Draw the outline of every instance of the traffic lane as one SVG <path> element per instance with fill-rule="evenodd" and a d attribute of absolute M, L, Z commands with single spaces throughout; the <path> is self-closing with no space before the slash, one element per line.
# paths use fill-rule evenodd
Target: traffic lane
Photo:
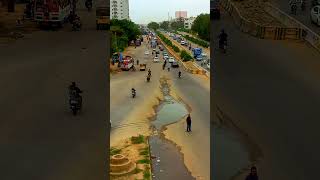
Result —
<path fill-rule="evenodd" d="M 192 133 L 189 135 L 185 133 L 185 127 L 181 127 L 180 122 L 171 128 L 178 129 L 182 133 L 177 133 L 172 140 L 176 142 L 181 147 L 184 154 L 186 166 L 191 170 L 193 175 L 201 175 L 205 179 L 210 179 L 210 97 L 210 83 L 209 79 L 203 76 L 199 75 L 194 75 L 184 71 L 182 71 L 181 79 L 177 76 L 179 69 L 173 67 L 170 72 L 172 82 L 178 96 L 187 106 L 191 112 L 192 124 Z"/>
<path fill-rule="evenodd" d="M 317 82 L 317 78 L 320 74 L 316 70 L 320 65 L 318 60 L 319 56 L 315 50 L 304 45 L 295 43 L 263 40 L 259 40 L 251 37 L 238 31 L 229 17 L 223 15 L 222 20 L 212 22 L 212 28 L 214 35 L 218 35 L 220 27 L 224 27 L 229 35 L 229 48 L 226 56 L 216 51 L 215 67 L 215 84 L 216 94 L 215 99 L 220 107 L 234 118 L 235 121 L 241 121 L 240 125 L 249 135 L 257 143 L 261 146 L 264 156 L 259 174 L 266 179 L 276 178 L 293 179 L 309 179 L 315 175 L 315 168 L 311 165 L 319 160 L 319 144 L 312 141 L 309 137 L 319 137 L 316 128 L 320 123 L 316 120 L 319 101 L 319 86 Z M 241 48 L 245 42 L 246 49 Z M 308 119 L 305 123 L 300 119 Z M 307 149 L 304 147 L 313 147 Z"/>
<path fill-rule="evenodd" d="M 131 95 L 131 88 L 135 88 L 137 91 L 137 96 L 149 94 L 152 91 L 145 91 L 146 85 L 151 85 L 153 88 L 156 87 L 155 83 L 157 83 L 156 79 L 158 74 L 156 69 L 158 64 L 152 62 L 152 58 L 151 53 L 146 60 L 144 53 L 146 49 L 144 45 L 138 47 L 132 52 L 132 56 L 135 60 L 139 59 L 140 63 L 142 63 L 142 61 L 146 61 L 147 65 L 146 71 L 140 71 L 136 64 L 136 71 L 134 72 L 128 71 L 124 71 L 116 75 L 112 76 L 110 83 L 111 87 L 110 92 L 111 92 L 110 97 L 111 97 L 110 101 L 111 105 L 111 117 L 112 123 L 117 124 L 121 124 L 125 118 L 127 113 L 123 113 L 124 109 L 128 109 L 134 110 L 134 104 L 129 103 L 128 98 L 132 98 Z M 150 82 L 146 84 L 146 79 L 149 67 L 153 75 Z M 118 110 L 120 106 L 122 110 Z"/>
<path fill-rule="evenodd" d="M 108 140 L 106 132 L 105 121 L 108 117 L 106 110 L 107 89 L 106 87 L 107 77 L 105 73 L 106 47 L 107 34 L 103 33 L 91 32 L 68 33 L 46 32 L 33 33 L 31 38 L 19 41 L 0 50 L 3 61 L 1 61 L 1 86 L 6 88 L 1 88 L 1 113 L 2 117 L 1 126 L 1 146 L 2 162 L 0 166 L 3 170 L 2 179 L 34 178 L 47 179 L 85 179 L 89 176 L 99 178 L 105 174 L 104 157 Z M 67 104 L 67 87 L 72 80 L 76 81 L 84 91 L 84 105 L 83 114 L 73 118 Z M 88 171 L 80 171 L 84 168 Z M 91 43 L 93 39 L 96 43 Z M 86 46 L 86 50 L 81 49 Z M 82 38 L 79 38 L 80 33 Z"/>
<path fill-rule="evenodd" d="M 305 12 L 302 12 L 299 4 L 298 6 L 297 15 L 292 15 L 291 12 L 289 4 L 289 1 L 285 0 L 278 0 L 276 1 L 272 0 L 272 3 L 277 7 L 286 13 L 300 22 L 306 26 L 319 35 L 320 33 L 320 27 L 313 23 L 312 22 L 310 18 L 310 11 L 312 7 L 312 5 L 310 1 L 306 2 L 306 8 Z"/>

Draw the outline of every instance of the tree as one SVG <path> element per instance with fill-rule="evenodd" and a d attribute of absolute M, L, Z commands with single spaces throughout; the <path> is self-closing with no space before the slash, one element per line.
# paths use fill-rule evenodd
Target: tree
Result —
<path fill-rule="evenodd" d="M 171 23 L 171 27 L 173 30 L 177 30 L 183 28 L 184 28 L 184 19 L 182 18 L 178 18 L 180 19 L 176 19 L 178 20 Z"/>
<path fill-rule="evenodd" d="M 163 30 L 168 30 L 169 26 L 169 22 L 168 21 L 164 21 L 160 24 L 160 28 L 165 29 Z"/>
<path fill-rule="evenodd" d="M 152 23 L 149 23 L 147 27 L 150 29 L 152 29 L 156 31 L 158 28 L 159 30 L 159 24 L 155 22 L 150 22 Z"/>
<path fill-rule="evenodd" d="M 194 20 L 191 30 L 198 33 L 198 36 L 202 39 L 209 41 L 210 41 L 210 15 L 208 14 L 201 14 Z"/>

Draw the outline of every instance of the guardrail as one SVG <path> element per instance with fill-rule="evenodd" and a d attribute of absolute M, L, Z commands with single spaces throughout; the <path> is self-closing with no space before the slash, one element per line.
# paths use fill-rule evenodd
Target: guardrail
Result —
<path fill-rule="evenodd" d="M 222 7 L 231 15 L 235 23 L 240 29 L 241 31 L 249 34 L 255 37 L 262 39 L 284 40 L 300 40 L 304 38 L 304 31 L 300 28 L 296 26 L 292 25 L 290 27 L 268 26 L 263 26 L 254 22 L 251 21 L 242 16 L 239 10 L 238 9 L 231 0 L 223 0 L 220 2 Z"/>

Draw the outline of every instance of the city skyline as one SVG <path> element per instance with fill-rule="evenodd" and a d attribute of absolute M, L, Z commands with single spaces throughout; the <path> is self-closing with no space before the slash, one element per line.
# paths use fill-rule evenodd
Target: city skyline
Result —
<path fill-rule="evenodd" d="M 129 16 L 132 21 L 138 24 L 147 24 L 151 22 L 160 22 L 168 20 L 168 12 L 170 18 L 175 18 L 175 11 L 187 11 L 188 17 L 194 17 L 199 15 L 202 13 L 210 13 L 210 0 L 174 0 L 176 1 L 168 0 L 162 0 L 160 4 L 159 1 L 151 0 L 129 0 L 129 4 L 130 12 Z M 146 7 L 150 6 L 150 8 Z"/>

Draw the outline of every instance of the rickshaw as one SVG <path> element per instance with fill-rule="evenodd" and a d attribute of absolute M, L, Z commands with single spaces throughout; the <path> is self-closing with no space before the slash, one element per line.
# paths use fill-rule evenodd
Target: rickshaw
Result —
<path fill-rule="evenodd" d="M 146 65 L 147 64 L 143 63 L 141 64 L 140 65 L 140 71 L 145 71 L 146 69 Z"/>
<path fill-rule="evenodd" d="M 96 29 L 98 30 L 102 29 L 103 26 L 105 29 L 109 29 L 110 25 L 110 12 L 108 7 L 97 7 L 96 12 Z"/>

